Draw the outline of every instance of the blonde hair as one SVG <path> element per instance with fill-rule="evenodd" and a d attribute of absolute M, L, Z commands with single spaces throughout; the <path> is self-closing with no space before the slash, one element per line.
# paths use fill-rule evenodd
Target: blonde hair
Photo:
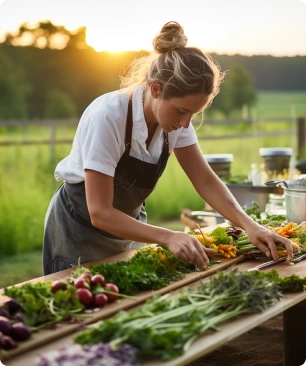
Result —
<path fill-rule="evenodd" d="M 225 76 L 218 66 L 209 55 L 194 47 L 187 47 L 187 38 L 181 25 L 176 22 L 172 21 L 165 24 L 153 40 L 154 51 L 147 56 L 135 59 L 131 64 L 127 75 L 121 78 L 121 88 L 130 93 L 138 86 L 142 84 L 150 85 L 156 81 L 160 84 L 163 94 L 163 99 L 168 99 L 174 97 L 181 97 L 192 94 L 203 93 L 210 96 L 210 103 L 220 90 L 220 86 Z"/>

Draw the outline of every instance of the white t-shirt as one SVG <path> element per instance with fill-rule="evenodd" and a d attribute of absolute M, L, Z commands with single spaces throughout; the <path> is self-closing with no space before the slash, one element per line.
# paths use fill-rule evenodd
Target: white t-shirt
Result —
<path fill-rule="evenodd" d="M 86 109 L 83 114 L 78 125 L 70 154 L 57 164 L 54 175 L 57 181 L 63 180 L 69 183 L 78 183 L 85 180 L 85 169 L 91 169 L 105 174 L 114 177 L 116 168 L 119 161 L 125 150 L 125 132 L 129 95 L 119 91 L 115 91 L 103 95 L 94 100 Z M 142 98 L 144 85 L 141 85 L 134 90 L 132 103 L 133 125 L 131 147 L 130 155 L 136 158 L 150 163 L 157 164 L 161 154 L 164 141 L 162 127 L 158 126 L 147 150 L 145 142 L 148 136 L 148 130 L 144 116 Z M 169 149 L 170 154 L 175 148 L 185 147 L 196 144 L 198 140 L 191 122 L 188 128 L 182 128 L 168 133 Z"/>

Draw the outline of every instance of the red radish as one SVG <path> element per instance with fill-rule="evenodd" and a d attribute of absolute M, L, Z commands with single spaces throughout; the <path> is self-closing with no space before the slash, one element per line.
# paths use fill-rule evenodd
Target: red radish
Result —
<path fill-rule="evenodd" d="M 106 283 L 105 285 L 105 289 L 115 293 L 119 293 L 119 291 L 118 287 L 114 284 L 110 283 Z M 114 294 L 106 293 L 105 291 L 106 296 L 108 297 L 108 301 L 111 302 L 113 302 L 118 299 L 118 296 Z"/>
<path fill-rule="evenodd" d="M 91 279 L 91 286 L 95 286 L 99 284 L 100 284 L 102 288 L 103 287 L 105 286 L 105 279 L 102 275 L 96 274 L 98 275 L 94 275 Z"/>
<path fill-rule="evenodd" d="M 85 278 L 80 278 L 80 277 L 74 282 L 74 286 L 78 288 L 83 288 L 88 289 L 90 288 L 89 281 L 89 280 Z"/>
<path fill-rule="evenodd" d="M 79 278 L 83 278 L 86 279 L 91 280 L 92 276 L 90 273 L 84 273 L 80 275 Z"/>
<path fill-rule="evenodd" d="M 76 292 L 76 296 L 77 296 L 81 304 L 82 304 L 86 307 L 90 306 L 92 304 L 93 300 L 93 295 L 88 289 L 84 288 L 79 288 Z"/>
<path fill-rule="evenodd" d="M 65 281 L 61 280 L 57 280 L 53 282 L 51 286 L 51 291 L 52 293 L 56 293 L 59 290 L 65 290 L 67 287 L 67 285 Z"/>
<path fill-rule="evenodd" d="M 100 293 L 102 294 L 99 294 L 95 295 L 94 300 L 94 304 L 100 308 L 104 306 L 104 305 L 108 303 L 108 298 L 106 294 Z"/>

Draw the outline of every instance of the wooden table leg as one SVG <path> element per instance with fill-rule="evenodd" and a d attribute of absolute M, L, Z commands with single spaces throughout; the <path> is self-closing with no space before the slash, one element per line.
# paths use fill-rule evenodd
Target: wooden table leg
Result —
<path fill-rule="evenodd" d="M 299 303 L 285 311 L 283 317 L 283 323 L 284 345 L 283 343 L 284 351 L 284 366 L 297 366 L 306 365 L 306 301 L 302 301 L 304 302 Z"/>

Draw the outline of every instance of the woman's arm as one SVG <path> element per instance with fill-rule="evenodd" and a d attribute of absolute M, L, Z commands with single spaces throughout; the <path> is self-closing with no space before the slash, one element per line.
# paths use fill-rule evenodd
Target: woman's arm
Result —
<path fill-rule="evenodd" d="M 263 243 L 267 243 L 271 251 L 273 258 L 277 260 L 278 256 L 275 243 L 280 242 L 284 244 L 287 249 L 289 255 L 292 256 L 291 244 L 289 240 L 276 234 L 271 231 L 266 229 L 259 225 L 247 215 L 226 186 L 212 170 L 206 161 L 197 143 L 190 146 L 182 148 L 178 148 L 174 150 L 177 159 L 183 169 L 189 178 L 199 195 L 221 215 L 247 231 L 248 236 L 252 243 L 255 245 L 268 256 L 270 255 L 265 244 Z"/>
<path fill-rule="evenodd" d="M 203 269 L 209 261 L 205 252 L 210 253 L 214 251 L 204 249 L 197 239 L 187 234 L 180 232 L 176 232 L 166 229 L 146 224 L 134 219 L 118 210 L 113 207 L 113 185 L 114 187 L 113 177 L 91 170 L 85 170 L 85 177 L 86 198 L 91 221 L 94 226 L 109 233 L 125 239 L 146 243 L 154 243 L 162 245 L 166 247 L 170 250 L 177 256 L 185 261 L 194 263 Z"/>

